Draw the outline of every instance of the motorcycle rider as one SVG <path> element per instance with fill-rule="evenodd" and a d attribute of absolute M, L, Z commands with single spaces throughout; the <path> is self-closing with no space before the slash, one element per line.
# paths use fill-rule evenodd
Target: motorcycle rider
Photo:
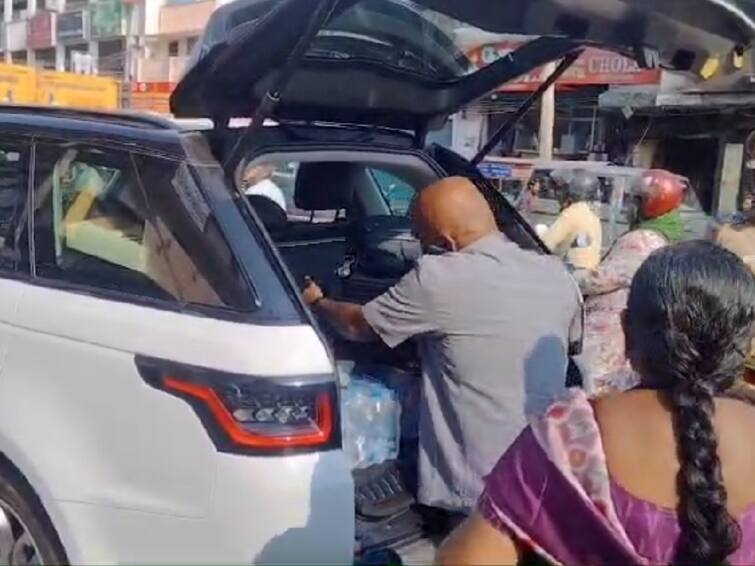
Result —
<path fill-rule="evenodd" d="M 562 258 L 570 269 L 575 271 L 596 269 L 600 261 L 602 242 L 602 229 L 600 216 L 596 211 L 593 203 L 597 200 L 600 186 L 597 176 L 583 169 L 577 169 L 573 171 L 555 171 L 550 175 L 559 187 L 559 196 L 561 204 L 561 213 L 555 222 L 543 236 L 543 241 L 552 252 Z"/>
<path fill-rule="evenodd" d="M 587 392 L 595 396 L 630 389 L 638 383 L 625 357 L 625 343 L 621 319 L 626 303 L 631 282 L 637 269 L 656 250 L 683 239 L 684 226 L 679 210 L 684 198 L 684 186 L 679 177 L 665 170 L 648 170 L 635 180 L 630 188 L 630 205 L 627 212 L 630 230 L 618 239 L 599 266 L 580 279 L 580 286 L 585 298 L 586 321 L 583 351 L 578 360 Z"/>

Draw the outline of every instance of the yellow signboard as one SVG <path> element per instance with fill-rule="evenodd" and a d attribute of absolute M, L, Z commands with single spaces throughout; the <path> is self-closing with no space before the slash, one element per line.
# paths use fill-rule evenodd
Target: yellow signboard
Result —
<path fill-rule="evenodd" d="M 100 110 L 112 110 L 120 108 L 120 94 L 118 81 L 108 78 L 50 71 L 37 71 L 30 67 L 19 65 L 0 64 L 0 103 L 9 104 L 34 104 Z"/>
<path fill-rule="evenodd" d="M 36 73 L 32 68 L 19 65 L 0 64 L 0 103 L 11 104 L 36 104 Z"/>
<path fill-rule="evenodd" d="M 38 71 L 36 85 L 36 104 L 90 109 L 107 110 L 113 110 L 120 107 L 118 81 L 108 78 L 50 71 Z"/>

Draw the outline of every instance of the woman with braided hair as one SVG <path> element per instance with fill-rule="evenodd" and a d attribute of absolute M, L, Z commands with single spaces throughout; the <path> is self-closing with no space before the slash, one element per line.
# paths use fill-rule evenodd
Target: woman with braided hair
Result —
<path fill-rule="evenodd" d="M 755 319 L 755 279 L 737 256 L 709 242 L 697 241 L 674 245 L 655 252 L 639 269 L 631 285 L 624 321 L 628 357 L 642 380 L 638 389 L 590 401 L 583 392 L 572 390 L 540 417 L 534 418 L 491 473 L 475 514 L 443 545 L 439 558 L 441 564 L 514 564 L 531 555 L 554 564 L 750 565 L 755 563 L 755 453 L 755 394 L 741 379 Z"/>

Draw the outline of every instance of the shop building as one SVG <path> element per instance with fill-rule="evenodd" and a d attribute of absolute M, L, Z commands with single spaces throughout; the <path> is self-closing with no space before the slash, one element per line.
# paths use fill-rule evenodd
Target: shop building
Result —
<path fill-rule="evenodd" d="M 28 48 L 32 55 L 31 59 L 36 67 L 48 70 L 55 70 L 59 67 L 57 66 L 56 33 L 57 13 L 49 10 L 39 10 L 28 20 L 27 33 L 27 38 Z"/>
<path fill-rule="evenodd" d="M 91 45 L 96 56 L 93 61 L 97 74 L 106 76 L 123 77 L 127 63 L 127 37 L 130 12 L 131 8 L 119 0 L 99 0 L 90 5 L 89 16 Z"/>
<path fill-rule="evenodd" d="M 660 70 L 641 69 L 635 61 L 616 53 L 588 48 L 556 83 L 553 156 L 560 159 L 577 159 L 600 158 L 606 154 L 609 141 L 608 124 L 600 112 L 599 97 L 610 88 L 617 85 L 657 85 L 661 77 Z M 550 70 L 544 67 L 508 83 L 454 118 L 454 148 L 468 155 L 474 153 L 490 134 L 498 129 L 509 117 L 546 78 Z M 539 105 L 535 105 L 493 151 L 492 155 L 529 158 L 538 156 L 540 122 L 541 114 Z M 531 39 L 513 36 L 483 43 L 468 49 L 468 58 L 477 66 L 488 65 L 518 48 Z"/>
<path fill-rule="evenodd" d="M 84 74 L 92 74 L 95 70 L 92 65 L 92 58 L 97 56 L 90 52 L 89 33 L 89 10 L 77 9 L 58 14 L 56 30 L 57 48 L 57 54 L 56 58 L 59 70 Z"/>
<path fill-rule="evenodd" d="M 128 26 L 136 11 L 120 0 L 22 0 L 3 0 L 0 4 L 2 11 L 2 32 L 0 36 L 0 50 L 3 54 L 2 60 L 7 63 L 28 64 L 44 70 L 68 71 L 83 74 L 100 74 L 121 79 L 125 78 L 128 54 L 126 37 Z M 138 35 L 138 25 L 133 28 Z"/>
<path fill-rule="evenodd" d="M 210 16 L 219 3 L 214 0 L 191 1 L 169 1 L 160 7 L 151 14 L 151 24 L 146 31 L 144 39 L 144 48 L 138 63 L 137 78 L 132 87 L 131 101 L 134 108 L 168 113 L 169 98 L 173 88 L 182 76 L 192 51 L 197 43 Z"/>
<path fill-rule="evenodd" d="M 661 82 L 655 87 L 610 89 L 600 97 L 600 108 L 614 135 L 616 152 L 613 157 L 639 166 L 666 168 L 690 178 L 704 208 L 711 213 L 725 214 L 737 210 L 755 194 L 755 72 L 748 54 L 746 59 L 737 64 L 742 68 L 735 72 L 722 71 L 714 77 L 684 76 L 665 73 Z"/>

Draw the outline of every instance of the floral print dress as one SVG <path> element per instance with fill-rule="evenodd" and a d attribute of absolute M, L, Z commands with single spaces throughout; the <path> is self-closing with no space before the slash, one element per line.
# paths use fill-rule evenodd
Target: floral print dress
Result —
<path fill-rule="evenodd" d="M 583 352 L 576 360 L 583 374 L 585 391 L 591 396 L 598 396 L 631 389 L 640 382 L 626 359 L 625 343 L 621 320 L 621 314 L 626 307 L 631 282 L 637 270 L 652 253 L 668 244 L 667 240 L 656 231 L 639 229 L 627 233 L 618 239 L 598 268 L 581 277 L 580 286 L 585 297 L 586 322 Z"/>

